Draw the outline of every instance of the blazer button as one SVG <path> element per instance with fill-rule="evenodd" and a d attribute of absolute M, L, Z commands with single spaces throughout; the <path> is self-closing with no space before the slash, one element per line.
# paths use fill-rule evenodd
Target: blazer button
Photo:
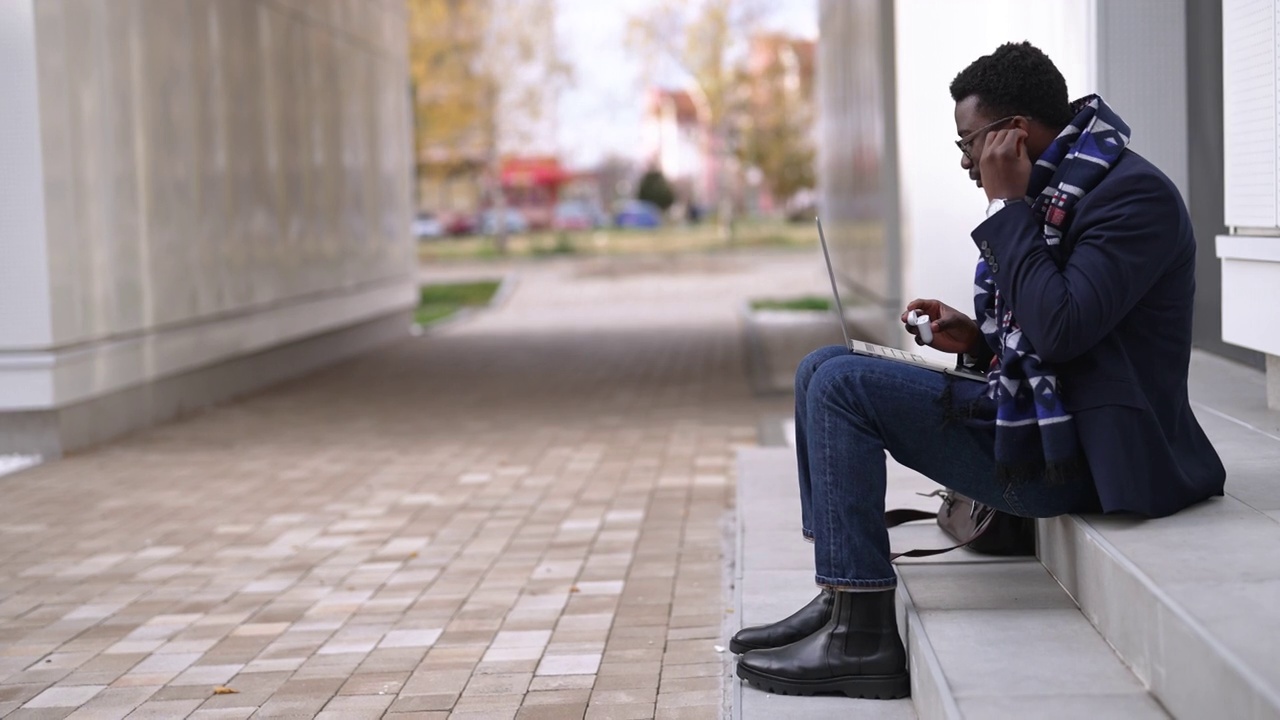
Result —
<path fill-rule="evenodd" d="M 993 273 L 997 273 L 999 268 L 997 263 L 993 262 L 988 263 L 990 268 Z"/>

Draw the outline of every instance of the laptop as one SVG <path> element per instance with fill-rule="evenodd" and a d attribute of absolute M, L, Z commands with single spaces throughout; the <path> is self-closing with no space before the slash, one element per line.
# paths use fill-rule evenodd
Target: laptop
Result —
<path fill-rule="evenodd" d="M 827 268 L 837 312 L 845 342 L 850 351 L 856 354 L 887 359 L 958 377 L 986 383 L 988 379 L 981 374 L 946 366 L 932 361 L 921 355 L 904 351 L 899 349 L 852 339 L 849 333 L 828 248 L 820 218 L 815 218 L 819 236 Z"/>

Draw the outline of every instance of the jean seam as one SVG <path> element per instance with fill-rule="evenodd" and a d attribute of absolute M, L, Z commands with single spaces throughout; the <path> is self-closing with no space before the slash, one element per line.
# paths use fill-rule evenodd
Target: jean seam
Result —
<path fill-rule="evenodd" d="M 830 477 L 825 477 L 823 481 L 823 485 L 825 497 L 825 543 L 828 555 L 828 562 L 835 566 L 834 518 L 835 506 L 833 494 L 834 490 Z M 823 413 L 823 420 L 822 437 L 824 458 L 831 447 L 830 438 L 831 426 L 830 413 Z M 824 472 L 831 474 L 830 462 L 824 464 Z"/>
<path fill-rule="evenodd" d="M 870 588 L 892 588 L 896 587 L 898 581 L 896 576 L 888 578 L 872 580 L 837 578 L 833 578 L 820 575 L 815 575 L 815 583 L 822 586 L 835 587 Z"/>

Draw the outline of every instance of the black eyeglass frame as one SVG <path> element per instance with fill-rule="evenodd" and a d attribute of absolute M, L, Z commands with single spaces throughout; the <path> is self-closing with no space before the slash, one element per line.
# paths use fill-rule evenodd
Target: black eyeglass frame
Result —
<path fill-rule="evenodd" d="M 974 141 L 983 133 L 992 129 L 997 126 L 1020 117 L 1026 117 L 1019 115 L 1013 115 L 999 119 L 981 127 L 958 140 L 954 141 L 957 147 L 971 162 L 977 162 L 970 153 Z"/>

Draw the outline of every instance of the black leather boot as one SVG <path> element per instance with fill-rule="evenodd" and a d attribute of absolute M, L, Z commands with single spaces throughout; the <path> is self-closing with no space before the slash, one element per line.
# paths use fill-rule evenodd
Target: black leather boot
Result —
<path fill-rule="evenodd" d="M 744 628 L 735 634 L 730 643 L 730 651 L 738 655 L 752 650 L 782 647 L 802 639 L 821 629 L 831 617 L 835 592 L 824 588 L 812 601 L 790 616 L 773 624 Z"/>
<path fill-rule="evenodd" d="M 890 699 L 910 696 L 910 684 L 905 651 L 897 630 L 893 589 L 870 592 L 836 592 L 832 617 L 818 632 L 784 647 L 749 651 L 740 658 L 737 667 L 737 676 L 767 691 L 780 694 L 811 695 L 818 693 L 842 693 L 848 697 Z"/>

